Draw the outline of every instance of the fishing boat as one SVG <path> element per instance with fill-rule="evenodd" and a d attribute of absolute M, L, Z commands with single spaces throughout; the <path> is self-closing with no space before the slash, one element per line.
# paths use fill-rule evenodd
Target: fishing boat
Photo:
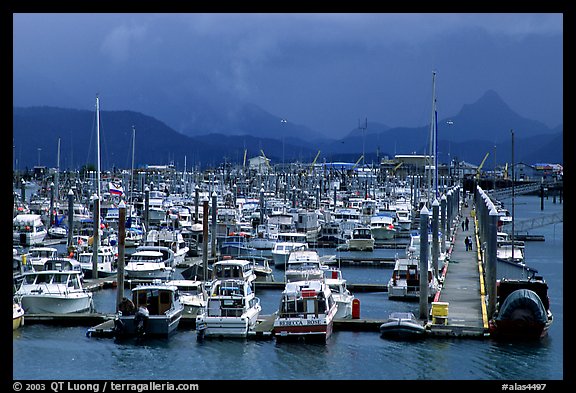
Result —
<path fill-rule="evenodd" d="M 82 285 L 82 272 L 66 264 L 66 259 L 62 259 L 60 263 L 60 268 L 52 267 L 46 270 L 23 273 L 23 278 L 21 284 L 15 295 L 27 314 L 44 313 L 74 313 L 90 311 L 93 307 L 92 293 L 84 289 Z"/>
<path fill-rule="evenodd" d="M 124 271 L 126 279 L 154 279 L 169 280 L 173 278 L 174 272 L 174 253 L 169 247 L 153 246 L 141 246 L 136 248 L 136 251 L 130 255 L 128 262 L 125 267 Z"/>
<path fill-rule="evenodd" d="M 27 255 L 27 261 L 32 264 L 33 270 L 39 271 L 44 270 L 44 266 L 46 261 L 52 258 L 56 258 L 58 255 L 58 249 L 54 247 L 43 247 L 35 246 L 29 248 Z"/>
<path fill-rule="evenodd" d="M 394 238 L 396 233 L 396 229 L 394 225 L 394 218 L 388 215 L 384 214 L 378 214 L 370 217 L 369 227 L 371 231 L 372 235 L 376 241 L 388 240 Z"/>
<path fill-rule="evenodd" d="M 203 281 L 197 280 L 177 279 L 166 282 L 167 285 L 173 285 L 178 288 L 180 301 L 184 307 L 183 314 L 185 315 L 196 316 L 201 308 L 205 306 L 206 302 L 206 297 L 204 291 L 204 286 Z"/>
<path fill-rule="evenodd" d="M 315 340 L 326 342 L 330 337 L 333 331 L 333 325 L 337 309 L 337 304 L 328 285 L 320 280 L 287 282 L 281 296 L 280 307 L 274 320 L 272 332 L 277 341 L 292 339 Z"/>
<path fill-rule="evenodd" d="M 119 310 L 114 321 L 114 333 L 117 338 L 128 337 L 136 337 L 141 338 L 147 336 L 153 336 L 168 337 L 176 331 L 184 311 L 184 307 L 180 301 L 179 294 L 177 286 L 154 281 L 150 284 L 146 284 L 140 285 L 132 289 L 132 299 L 124 298 L 119 306 Z"/>
<path fill-rule="evenodd" d="M 396 258 L 395 265 L 391 276 L 387 284 L 388 298 L 396 300 L 419 300 L 420 296 L 420 275 L 419 260 L 414 258 Z M 427 294 L 428 300 L 432 300 L 440 289 L 440 284 L 433 271 L 432 264 L 428 260 L 427 283 Z"/>
<path fill-rule="evenodd" d="M 271 254 L 272 258 L 275 268 L 282 270 L 285 270 L 289 256 L 292 251 L 303 250 L 308 249 L 308 244 L 305 242 L 283 241 L 278 241 L 274 246 Z"/>
<path fill-rule="evenodd" d="M 353 307 L 355 296 L 347 289 L 347 280 L 343 278 L 341 270 L 334 268 L 324 270 L 324 281 L 331 291 L 334 299 L 337 305 L 337 312 L 334 319 L 351 319 L 353 316 Z"/>
<path fill-rule="evenodd" d="M 285 276 L 286 282 L 313 280 L 319 280 L 324 278 L 324 271 L 327 267 L 322 264 L 317 250 L 307 249 L 305 250 L 295 250 L 290 252 L 285 270 Z"/>
<path fill-rule="evenodd" d="M 97 265 L 98 277 L 109 277 L 117 274 L 117 255 L 114 248 L 111 246 L 100 246 L 97 253 Z M 78 254 L 77 258 L 81 266 L 86 278 L 94 278 L 92 273 L 93 269 L 93 251 L 86 251 Z"/>
<path fill-rule="evenodd" d="M 413 313 L 409 312 L 392 312 L 389 316 L 386 322 L 382 323 L 379 328 L 381 337 L 386 338 L 399 338 L 403 339 L 410 338 L 422 338 L 426 331 L 424 325 L 417 320 Z"/>
<path fill-rule="evenodd" d="M 351 238 L 347 241 L 348 251 L 374 251 L 375 240 L 372 234 L 371 228 L 367 226 L 357 226 L 352 231 Z"/>
<path fill-rule="evenodd" d="M 13 243 L 25 246 L 32 246 L 42 244 L 47 235 L 47 230 L 39 214 L 19 214 L 13 218 Z"/>
<path fill-rule="evenodd" d="M 231 278 L 227 279 L 217 279 L 212 282 L 210 286 L 210 291 L 205 307 L 201 308 L 198 313 L 196 319 L 196 327 L 198 340 L 207 337 L 225 337 L 244 338 L 248 336 L 248 332 L 254 328 L 261 310 L 260 299 L 256 297 L 252 287 L 252 282 L 239 278 Z"/>
<path fill-rule="evenodd" d="M 548 296 L 548 285 L 542 277 L 533 275 L 530 279 L 502 279 L 497 282 L 497 299 L 495 312 L 489 323 L 490 336 L 499 339 L 540 339 L 546 336 L 553 321 L 553 315 L 550 308 L 550 302 Z"/>

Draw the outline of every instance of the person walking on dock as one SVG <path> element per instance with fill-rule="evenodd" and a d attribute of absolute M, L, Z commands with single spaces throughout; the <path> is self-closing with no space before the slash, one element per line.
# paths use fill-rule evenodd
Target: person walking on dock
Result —
<path fill-rule="evenodd" d="M 465 219 L 465 230 L 468 231 L 469 225 L 469 219 L 467 216 Z"/>
<path fill-rule="evenodd" d="M 466 252 L 467 250 L 468 252 L 471 247 L 471 242 L 469 237 L 467 235 L 465 239 L 464 239 L 466 250 Z"/>
<path fill-rule="evenodd" d="M 465 221 L 462 221 L 461 225 L 462 227 L 462 231 L 466 230 L 465 229 Z"/>

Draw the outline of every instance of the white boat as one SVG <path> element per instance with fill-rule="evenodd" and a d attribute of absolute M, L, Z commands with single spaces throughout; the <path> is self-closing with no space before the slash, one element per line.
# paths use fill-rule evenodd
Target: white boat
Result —
<path fill-rule="evenodd" d="M 342 273 L 340 269 L 332 268 L 324 271 L 324 281 L 331 291 L 334 299 L 337 305 L 337 312 L 334 319 L 351 319 L 353 316 L 353 305 L 355 297 L 347 288 L 347 280 L 343 278 Z"/>
<path fill-rule="evenodd" d="M 283 290 L 279 309 L 273 323 L 272 335 L 279 341 L 290 339 L 318 340 L 324 342 L 329 339 L 333 331 L 333 323 L 337 310 L 337 304 L 328 285 L 320 280 L 288 282 Z"/>
<path fill-rule="evenodd" d="M 24 310 L 21 306 L 18 301 L 14 300 L 13 303 L 13 330 L 15 330 L 24 325 L 24 315 L 25 314 Z"/>
<path fill-rule="evenodd" d="M 39 214 L 19 214 L 13 218 L 13 243 L 25 246 L 32 246 L 42 243 L 47 235 L 47 230 Z"/>
<path fill-rule="evenodd" d="M 54 247 L 43 247 L 38 246 L 34 247 L 30 247 L 27 254 L 27 262 L 31 263 L 34 270 L 39 271 L 44 270 L 44 265 L 47 260 L 58 257 L 58 249 Z"/>
<path fill-rule="evenodd" d="M 504 261 L 513 262 L 521 265 L 525 264 L 525 246 L 523 241 L 516 241 L 512 242 L 511 236 L 505 232 L 497 232 L 497 247 L 496 254 L 497 260 Z"/>
<path fill-rule="evenodd" d="M 62 239 L 66 238 L 68 235 L 68 229 L 64 226 L 53 226 L 48 229 L 48 234 L 51 238 Z"/>
<path fill-rule="evenodd" d="M 305 250 L 295 250 L 290 252 L 285 271 L 285 276 L 286 282 L 313 280 L 320 280 L 324 278 L 324 272 L 327 268 L 322 263 L 317 250 L 307 249 Z"/>
<path fill-rule="evenodd" d="M 308 244 L 305 242 L 283 241 L 278 241 L 275 245 L 271 253 L 272 257 L 272 261 L 277 269 L 284 270 L 286 266 L 289 256 L 292 251 L 300 250 L 304 250 L 308 249 Z"/>
<path fill-rule="evenodd" d="M 405 300 L 418 300 L 420 297 L 420 285 L 419 260 L 414 258 L 396 258 L 394 269 L 387 285 L 388 295 L 388 299 Z M 440 289 L 440 284 L 436 277 L 429 260 L 428 267 L 427 278 L 428 286 L 427 288 L 428 300 L 432 300 Z"/>
<path fill-rule="evenodd" d="M 412 215 L 411 211 L 409 207 L 403 207 L 397 206 L 396 213 L 396 226 L 398 231 L 407 232 L 411 230 L 412 222 Z"/>
<path fill-rule="evenodd" d="M 375 240 L 372 234 L 370 227 L 361 226 L 357 226 L 352 230 L 352 234 L 351 238 L 347 241 L 348 250 L 353 251 L 373 251 L 374 249 Z"/>
<path fill-rule="evenodd" d="M 111 246 L 100 246 L 98 250 L 97 259 L 97 263 L 98 277 L 109 277 L 117 274 L 117 256 L 114 250 Z M 93 270 L 93 251 L 85 251 L 78 254 L 77 258 L 81 265 L 83 271 L 86 278 L 93 278 L 92 272 Z"/>
<path fill-rule="evenodd" d="M 171 280 L 174 274 L 173 259 L 173 252 L 169 247 L 151 246 L 140 246 L 130 256 L 124 270 L 125 278 L 130 279 L 152 279 Z"/>
<path fill-rule="evenodd" d="M 402 339 L 417 338 L 424 336 L 426 330 L 423 324 L 417 320 L 413 313 L 409 312 L 392 312 L 389 316 L 386 322 L 382 323 L 380 326 L 380 333 L 382 338 L 398 338 Z"/>
<path fill-rule="evenodd" d="M 167 337 L 176 331 L 184 311 L 184 307 L 180 301 L 179 297 L 178 288 L 174 285 L 168 285 L 157 282 L 153 282 L 152 284 L 140 285 L 132 289 L 132 300 L 124 298 L 119 307 L 119 311 L 115 319 L 114 332 L 116 337 L 134 337 L 154 336 Z"/>
<path fill-rule="evenodd" d="M 93 306 L 92 293 L 85 290 L 82 285 L 81 272 L 64 266 L 57 270 L 53 269 L 48 270 L 24 273 L 22 282 L 15 295 L 27 314 L 44 313 L 59 313 L 64 314 L 90 311 Z"/>
<path fill-rule="evenodd" d="M 199 339 L 206 337 L 231 337 L 242 338 L 247 337 L 249 331 L 255 327 L 259 315 L 261 311 L 260 299 L 256 297 L 252 287 L 252 282 L 239 278 L 231 279 L 214 280 L 211 284 L 206 306 L 200 310 L 196 318 L 196 326 L 197 334 Z"/>
<path fill-rule="evenodd" d="M 141 245 L 143 241 L 143 233 L 142 229 L 136 228 L 127 228 L 125 232 L 125 247 L 137 247 Z"/>
<path fill-rule="evenodd" d="M 396 233 L 396 229 L 394 225 L 394 218 L 384 214 L 380 214 L 371 216 L 369 225 L 372 235 L 376 241 L 386 240 L 393 239 Z"/>
<path fill-rule="evenodd" d="M 202 281 L 198 280 L 177 279 L 166 282 L 167 285 L 173 285 L 177 287 L 179 292 L 179 298 L 180 302 L 184 307 L 183 314 L 185 315 L 196 316 L 201 308 L 205 306 L 206 302 Z"/>
<path fill-rule="evenodd" d="M 150 230 L 147 235 L 145 245 L 148 246 L 157 246 L 170 248 L 173 252 L 173 257 L 172 267 L 183 265 L 187 254 L 188 254 L 189 248 L 182 235 L 179 231 L 165 229 L 159 230 Z"/>

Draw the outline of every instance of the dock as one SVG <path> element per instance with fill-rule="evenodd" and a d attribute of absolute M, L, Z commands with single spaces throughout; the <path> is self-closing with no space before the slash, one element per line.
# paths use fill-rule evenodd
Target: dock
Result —
<path fill-rule="evenodd" d="M 476 220 L 471 214 L 473 207 L 461 207 L 461 217 L 472 217 L 467 232 L 461 229 L 461 218 L 454 220 L 449 236 L 450 244 L 447 261 L 441 273 L 442 288 L 435 298 L 434 302 L 444 302 L 447 306 L 447 317 L 433 319 L 431 315 L 424 322 L 426 329 L 426 337 L 460 337 L 481 338 L 489 336 L 482 266 L 477 237 Z M 26 324 L 39 323 L 66 326 L 91 326 L 87 332 L 87 336 L 102 337 L 113 337 L 113 314 L 83 313 L 79 314 L 36 314 L 26 315 Z M 379 332 L 379 327 L 386 319 L 348 319 L 334 321 L 334 331 L 354 331 Z M 249 333 L 249 338 L 271 338 L 272 326 L 275 314 L 261 316 L 255 329 Z M 92 291 L 117 285 L 115 276 L 86 280 L 85 287 Z M 348 288 L 353 292 L 387 292 L 387 284 L 358 284 L 348 283 Z M 345 259 L 341 257 L 340 263 L 381 266 L 394 262 L 383 258 L 365 259 Z M 280 290 L 285 287 L 283 282 L 256 282 L 257 289 L 267 289 Z M 178 329 L 195 329 L 195 316 L 183 315 Z M 466 251 L 463 239 L 469 235 L 474 241 L 473 251 Z M 139 282 L 127 280 L 125 286 L 134 286 Z"/>

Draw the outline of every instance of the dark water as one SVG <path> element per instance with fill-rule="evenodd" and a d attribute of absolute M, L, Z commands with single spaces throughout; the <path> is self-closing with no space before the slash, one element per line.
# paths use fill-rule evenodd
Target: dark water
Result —
<path fill-rule="evenodd" d="M 563 222 L 535 229 L 530 233 L 545 235 L 545 242 L 526 242 L 527 264 L 538 270 L 549 283 L 551 305 L 555 320 L 547 337 L 538 342 L 528 343 L 524 342 L 502 343 L 487 339 L 455 338 L 433 338 L 411 343 L 381 339 L 377 332 L 335 332 L 327 344 L 278 343 L 274 340 L 229 339 L 197 341 L 195 331 L 182 328 L 168 339 L 149 340 L 143 343 L 117 342 L 109 338 L 86 338 L 86 327 L 52 327 L 45 325 L 27 325 L 13 333 L 13 379 L 75 380 L 80 379 L 115 380 L 343 380 L 525 380 L 539 382 L 564 379 L 563 316 Z M 418 314 L 418 304 L 387 300 L 387 293 L 356 293 L 361 303 L 361 318 L 384 318 L 392 311 L 411 311 Z M 546 199 L 544 212 L 540 212 L 540 202 L 537 197 L 517 196 L 515 211 L 517 220 L 562 211 L 563 205 Z M 390 269 L 374 268 L 343 267 L 343 275 L 351 283 L 385 283 L 390 275 Z M 95 292 L 94 299 L 97 312 L 113 312 L 116 295 L 115 289 Z M 262 314 L 270 314 L 277 309 L 280 293 L 276 290 L 258 290 L 263 308 Z M 384 255 L 393 255 L 401 250 L 377 250 Z M 282 280 L 282 271 L 275 270 L 276 280 Z"/>

